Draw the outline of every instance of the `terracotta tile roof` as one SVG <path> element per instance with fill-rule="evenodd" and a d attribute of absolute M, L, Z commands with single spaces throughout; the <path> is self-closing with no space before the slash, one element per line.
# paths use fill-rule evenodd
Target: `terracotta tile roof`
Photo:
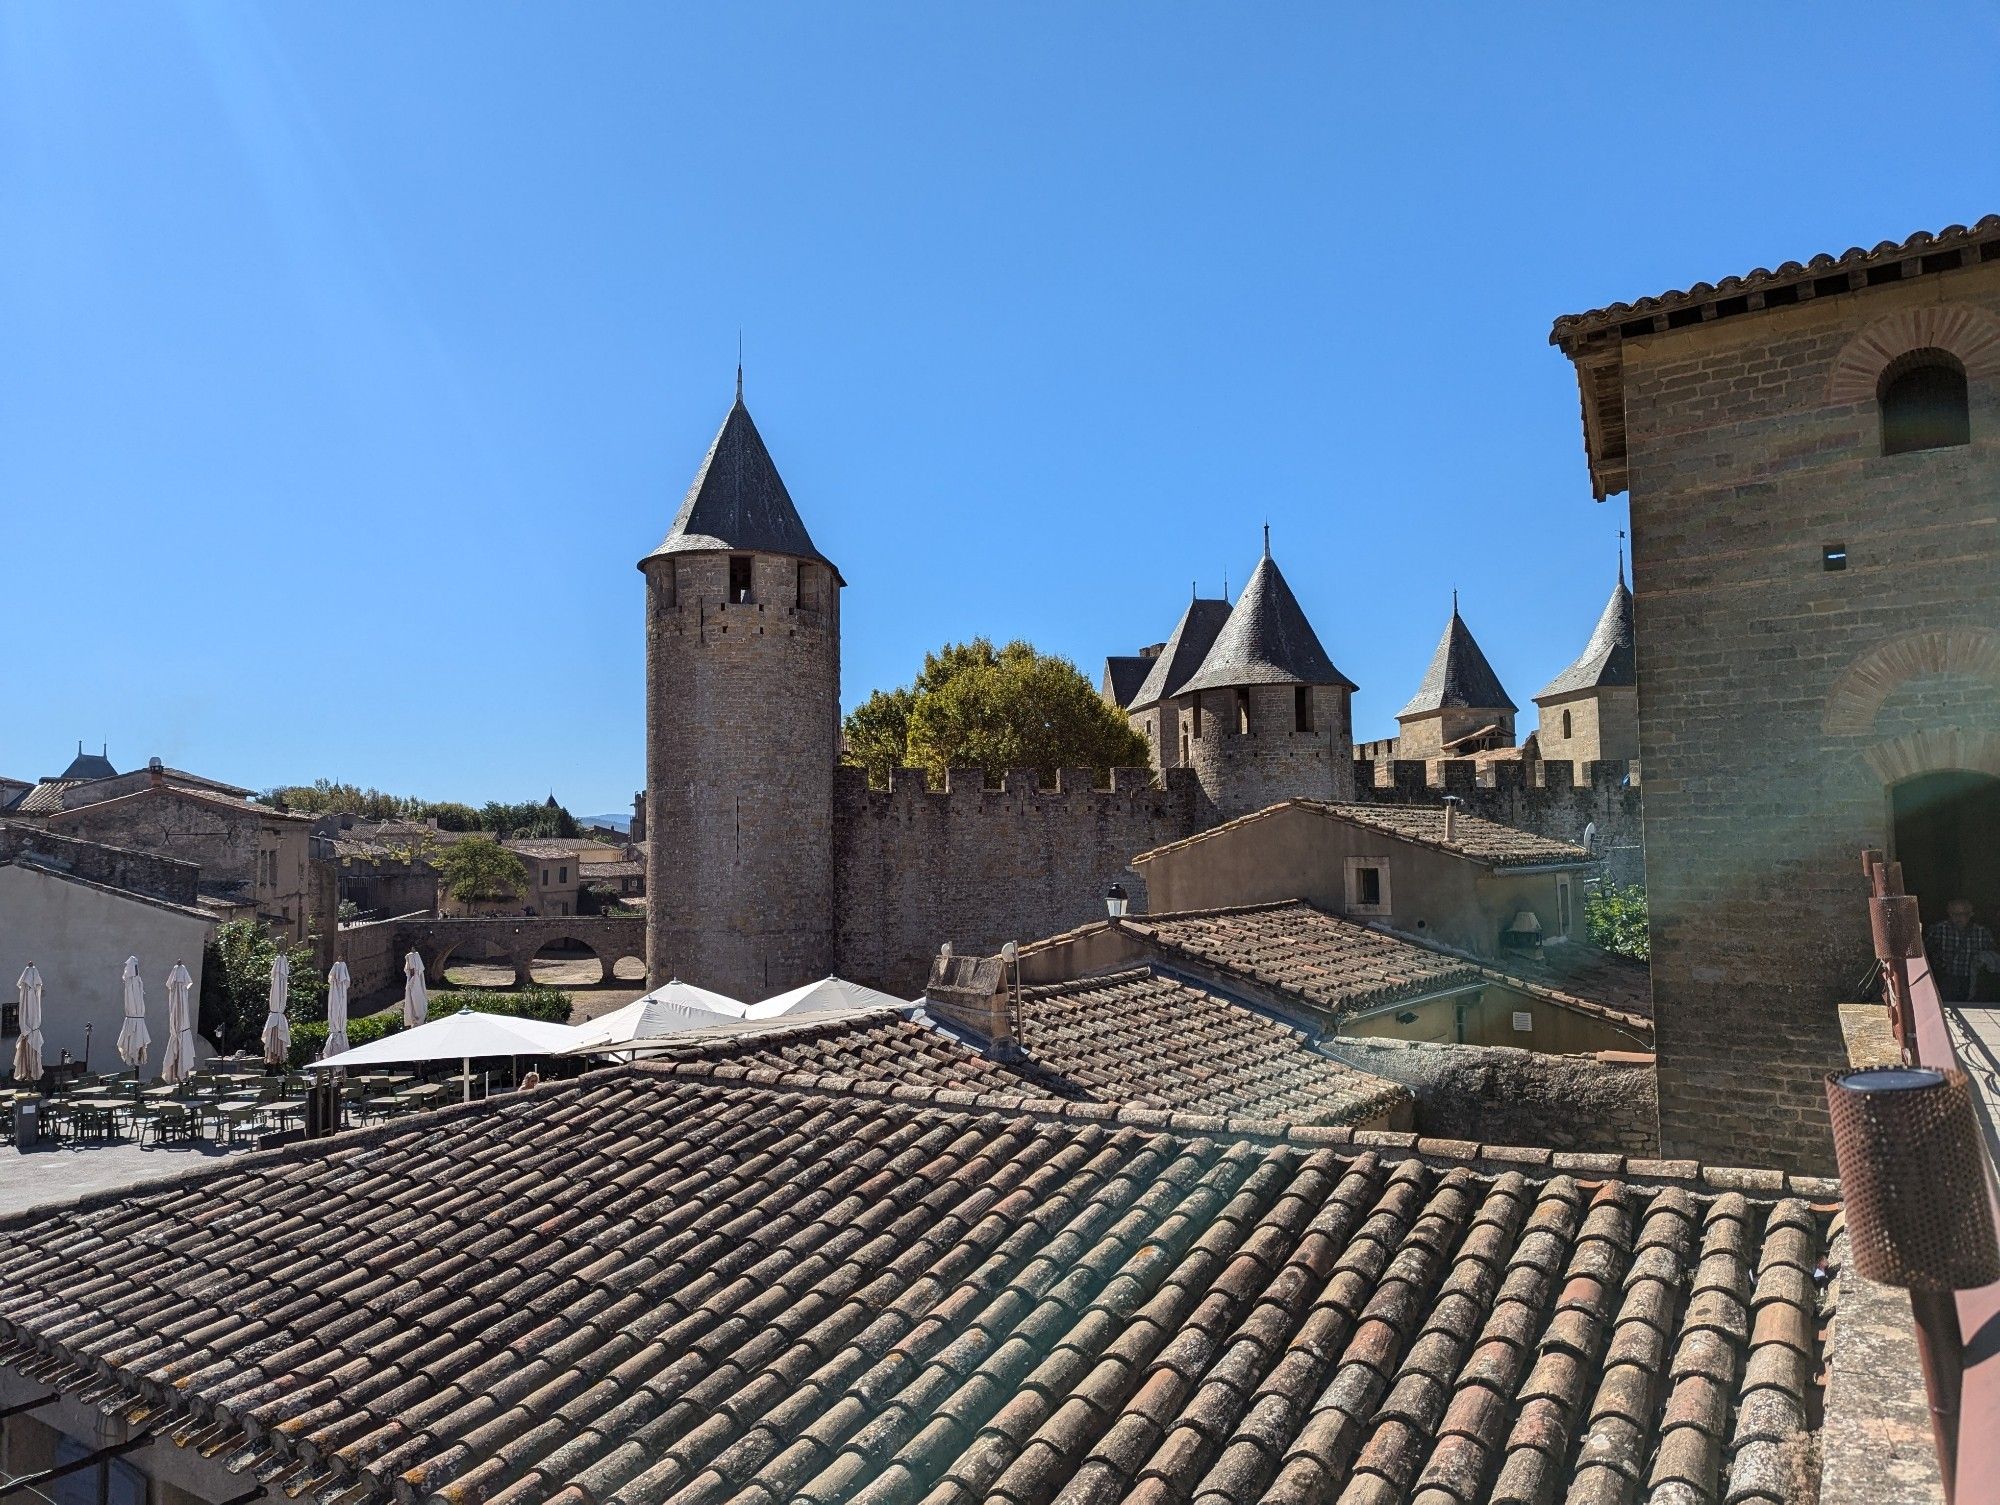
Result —
<path fill-rule="evenodd" d="M 1030 1063 L 1092 1099 L 1315 1124 L 1364 1124 L 1412 1101 L 1407 1089 L 1319 1054 L 1303 1031 L 1198 985 L 1143 968 L 1022 990 L 1020 1034 Z"/>
<path fill-rule="evenodd" d="M 1575 942 L 1547 945 L 1538 956 L 1524 953 L 1483 964 L 1488 973 L 1575 1006 L 1606 1010 L 1649 1021 L 1653 1016 L 1648 963 Z"/>
<path fill-rule="evenodd" d="M 1120 922 L 1124 928 L 1163 949 L 1295 997 L 1311 1007 L 1336 1016 L 1437 993 L 1479 987 L 1486 977 L 1474 962 L 1317 909 L 1299 900 L 1271 904 L 1175 914 L 1131 916 Z"/>
<path fill-rule="evenodd" d="M 1595 860 L 1585 848 L 1461 812 L 1456 818 L 1453 840 L 1444 840 L 1444 807 L 1337 803 L 1294 798 L 1141 853 L 1133 861 L 1140 864 L 1160 854 L 1188 847 L 1269 817 L 1275 812 L 1291 807 L 1306 808 L 1331 818 L 1372 828 L 1386 834 L 1456 854 L 1490 867 L 1553 865 L 1587 865 Z"/>
<path fill-rule="evenodd" d="M 1987 215 L 1971 226 L 1953 225 L 1937 232 L 1917 231 L 1901 242 L 1883 241 L 1868 249 L 1853 246 L 1836 256 L 1823 253 L 1803 264 L 1789 260 L 1775 269 L 1758 268 L 1741 276 L 1726 277 L 1714 285 L 1699 281 L 1690 287 L 1561 317 L 1555 320 L 1549 342 L 1562 345 L 1609 325 L 1628 321 L 1643 315 L 1663 314 L 1718 299 L 1767 289 L 1836 272 L 1862 272 L 1915 258 L 1935 259 L 1934 265 L 1919 264 L 1918 273 L 1951 269 L 1968 257 L 1972 261 L 1996 259 L 1991 248 L 2000 245 L 2000 215 Z"/>
<path fill-rule="evenodd" d="M 1411 1100 L 1407 1089 L 1319 1054 L 1301 1030 L 1208 990 L 1144 969 L 1022 991 L 1024 1059 L 1001 1061 L 910 1011 L 886 1010 L 729 1027 L 648 1054 L 648 1059 L 738 1061 L 779 1070 L 1027 1098 L 1063 1098 L 1320 1124 L 1366 1124 Z"/>
<path fill-rule="evenodd" d="M 527 838 L 506 840 L 503 844 L 507 849 L 522 854 L 551 859 L 577 856 L 580 848 L 592 844 L 588 838 Z"/>
<path fill-rule="evenodd" d="M 522 1502 L 936 1502 L 1419 1502 L 1788 1499 L 1786 1462 L 1812 1453 L 1825 1348 L 1816 1272 L 1829 1257 L 1828 1182 L 1362 1133 L 814 1081 L 690 1063 L 631 1067 L 284 1150 L 0 1228 L 0 1363 L 302 1498 Z"/>

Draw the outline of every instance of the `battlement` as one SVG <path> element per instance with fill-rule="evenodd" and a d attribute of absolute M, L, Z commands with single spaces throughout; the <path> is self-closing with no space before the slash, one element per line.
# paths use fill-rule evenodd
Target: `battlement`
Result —
<path fill-rule="evenodd" d="M 1031 797 L 1038 801 L 1063 799 L 1103 803 L 1145 795 L 1147 808 L 1157 807 L 1159 796 L 1192 800 L 1200 791 L 1193 771 L 1179 767 L 1159 773 L 1145 767 L 1111 769 L 1107 788 L 1090 769 L 1059 769 L 1051 787 L 1036 770 L 1009 771 L 995 784 L 989 782 L 983 770 L 972 768 L 948 770 L 942 787 L 933 789 L 929 771 L 916 766 L 893 770 L 888 789 L 870 788 L 864 769 L 842 765 L 835 770 L 835 797 L 842 810 L 888 809 L 921 801 L 988 802 L 1007 797 Z"/>
<path fill-rule="evenodd" d="M 1499 759 L 1482 762 L 1468 759 L 1413 760 L 1409 759 L 1378 760 L 1356 757 L 1355 766 L 1356 799 L 1367 800 L 1380 791 L 1404 794 L 1433 793 L 1468 795 L 1480 790 L 1544 789 L 1558 792 L 1579 789 L 1618 793 L 1640 788 L 1640 764 L 1635 760 L 1600 760 L 1578 763 L 1565 760 L 1533 761 Z"/>

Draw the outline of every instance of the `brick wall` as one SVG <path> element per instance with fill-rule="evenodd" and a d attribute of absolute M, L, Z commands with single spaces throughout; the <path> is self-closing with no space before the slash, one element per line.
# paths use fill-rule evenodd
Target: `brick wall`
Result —
<path fill-rule="evenodd" d="M 1622 373 L 1634 542 L 1640 729 L 1665 1153 L 1818 1171 L 1831 1167 L 1820 1074 L 1843 1060 L 1834 1005 L 1854 995 L 1871 963 L 1857 850 L 1894 844 L 1886 784 L 1908 773 L 1965 766 L 2000 773 L 2000 707 L 1990 666 L 1967 677 L 1938 671 L 1950 655 L 1882 651 L 1907 635 L 1961 633 L 1960 642 L 1990 641 L 2000 595 L 2000 373 L 1995 367 L 2000 265 L 1984 264 L 1624 341 Z M 1873 375 L 1900 350 L 1940 345 L 1966 352 L 1973 438 L 1968 446 L 1883 456 Z M 1823 570 L 1822 547 L 1838 542 L 1848 551 L 1844 572 Z M 1881 683 L 1850 694 L 1874 663 Z"/>
<path fill-rule="evenodd" d="M 949 940 L 960 954 L 992 954 L 1008 939 L 1026 943 L 1104 915 L 1103 894 L 1114 880 L 1126 885 L 1136 908 L 1143 907 L 1143 887 L 1125 869 L 1133 855 L 1196 830 L 1201 796 L 1191 775 L 1174 769 L 1158 784 L 1149 770 L 1117 770 L 1110 789 L 1095 789 L 1089 771 L 1063 772 L 1054 790 L 1043 790 L 1034 774 L 1010 774 L 999 788 L 988 788 L 979 771 L 953 773 L 943 791 L 930 791 L 921 770 L 901 770 L 888 790 L 869 790 L 860 769 L 838 769 L 834 850 L 836 931 L 834 969 L 843 976 L 908 997 L 921 992 L 940 943 Z"/>
<path fill-rule="evenodd" d="M 1644 882 L 1641 789 L 1632 764 L 1609 760 L 1583 764 L 1549 761 L 1531 766 L 1508 760 L 1481 766 L 1471 760 L 1397 760 L 1387 763 L 1356 761 L 1356 798 L 1364 803 L 1434 805 L 1447 793 L 1463 799 L 1468 813 L 1559 840 L 1581 843 L 1585 828 L 1594 825 L 1594 850 L 1604 859 L 1606 878 L 1623 886 Z"/>
<path fill-rule="evenodd" d="M 85 880 L 181 904 L 196 903 L 199 869 L 194 863 L 163 855 L 64 836 L 26 824 L 0 823 L 0 862 L 25 853 L 44 866 L 72 874 Z"/>
<path fill-rule="evenodd" d="M 1417 1132 L 1438 1137 L 1652 1157 L 1658 1154 L 1657 1110 L 1652 1059 L 1644 1056 L 1549 1055 L 1505 1047 L 1364 1039 L 1344 1036 L 1323 1043 L 1322 1049 L 1357 1068 L 1410 1087 L 1417 1099 Z"/>

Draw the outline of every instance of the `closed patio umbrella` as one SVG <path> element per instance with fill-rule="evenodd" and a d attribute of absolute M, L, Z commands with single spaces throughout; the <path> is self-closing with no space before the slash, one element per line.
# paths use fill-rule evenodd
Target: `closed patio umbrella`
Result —
<path fill-rule="evenodd" d="M 43 1073 L 42 1049 L 43 1037 L 41 1028 L 43 983 L 37 967 L 30 961 L 20 975 L 17 985 L 19 1002 L 19 1032 L 13 1060 L 13 1073 L 17 1082 L 25 1085 L 39 1080 Z"/>
<path fill-rule="evenodd" d="M 428 999 L 424 981 L 425 965 L 419 953 L 413 949 L 404 957 L 404 974 L 406 979 L 403 1014 L 405 1027 L 412 1029 L 426 1021 L 428 1009 Z"/>
<path fill-rule="evenodd" d="M 323 1056 L 330 1056 L 344 1052 L 349 1048 L 347 1037 L 348 993 L 351 983 L 350 972 L 344 960 L 336 960 L 328 975 L 327 1014 L 327 1033 Z"/>
<path fill-rule="evenodd" d="M 151 1039 L 145 1021 L 145 1004 L 143 983 L 136 956 L 128 956 L 123 968 L 123 1021 L 117 1041 L 117 1055 L 127 1065 L 137 1069 L 145 1060 Z"/>
<path fill-rule="evenodd" d="M 271 970 L 268 1013 L 262 1033 L 262 1042 L 266 1063 L 281 1066 L 287 1061 L 291 1043 L 289 1026 L 285 1012 L 288 993 L 290 966 L 288 958 L 282 950 L 275 954 Z"/>
<path fill-rule="evenodd" d="M 193 978 L 183 963 L 178 961 L 168 975 L 166 986 L 168 1002 L 167 1015 L 168 1038 L 161 1064 L 161 1079 L 170 1084 L 179 1084 L 192 1074 L 195 1064 L 195 1042 L 192 1000 Z"/>

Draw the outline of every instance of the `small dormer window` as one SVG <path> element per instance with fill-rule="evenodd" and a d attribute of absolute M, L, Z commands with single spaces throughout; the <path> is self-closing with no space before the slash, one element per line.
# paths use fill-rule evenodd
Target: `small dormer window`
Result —
<path fill-rule="evenodd" d="M 729 602 L 734 603 L 748 603 L 752 598 L 753 572 L 753 560 L 751 556 L 733 555 L 729 561 Z"/>
<path fill-rule="evenodd" d="M 1888 455 L 1969 444 L 1969 392 L 1964 367 L 1955 356 L 1938 348 L 1909 352 L 1891 363 L 1881 377 L 1878 388 L 1883 454 Z"/>

